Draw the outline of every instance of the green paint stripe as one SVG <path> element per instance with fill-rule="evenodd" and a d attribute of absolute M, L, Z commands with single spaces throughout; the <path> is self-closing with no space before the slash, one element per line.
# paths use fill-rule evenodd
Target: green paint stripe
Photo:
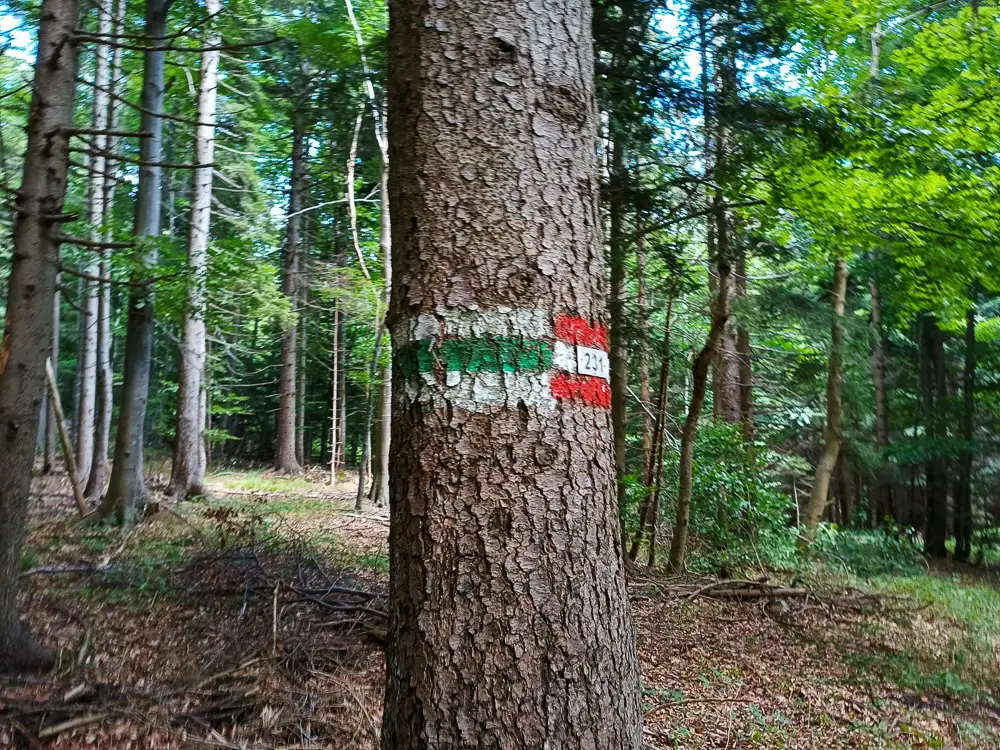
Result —
<path fill-rule="evenodd" d="M 435 372 L 437 362 L 441 370 L 467 373 L 488 372 L 520 372 L 543 371 L 551 368 L 553 353 L 552 344 L 547 341 L 494 336 L 463 339 L 449 339 L 439 342 L 429 339 L 408 343 L 395 353 L 394 362 L 398 363 L 398 372 L 405 377 L 412 377 L 420 373 Z"/>

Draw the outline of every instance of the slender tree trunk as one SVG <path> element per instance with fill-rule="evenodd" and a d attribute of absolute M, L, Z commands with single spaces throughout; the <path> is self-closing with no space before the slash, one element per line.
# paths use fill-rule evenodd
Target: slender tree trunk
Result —
<path fill-rule="evenodd" d="M 627 412 L 628 390 L 627 345 L 625 298 L 627 288 L 626 267 L 627 242 L 624 236 L 624 224 L 628 183 L 624 161 L 624 148 L 621 137 L 613 136 L 610 172 L 609 230 L 610 295 L 609 301 L 610 323 L 610 361 L 612 405 L 613 451 L 615 466 L 617 500 L 620 514 L 624 507 L 626 498 L 625 476 L 626 472 L 628 417 Z"/>
<path fill-rule="evenodd" d="M 301 283 L 297 305 L 299 316 L 298 324 L 299 334 L 297 360 L 297 380 L 296 393 L 297 401 L 296 424 L 296 456 L 301 466 L 305 467 L 307 461 L 305 441 L 306 403 L 307 369 L 307 342 L 309 255 L 309 245 L 307 241 L 303 246 Z"/>
<path fill-rule="evenodd" d="M 392 414 L 392 354 L 390 345 L 388 362 L 382 367 L 379 401 L 379 413 L 376 435 L 372 476 L 371 501 L 373 505 L 381 507 L 389 503 L 389 462 Z M 389 177 L 388 153 L 384 152 L 382 160 L 380 174 L 380 247 L 383 259 L 383 306 L 387 311 L 390 300 L 392 281 L 392 253 L 390 208 L 388 187 Z"/>
<path fill-rule="evenodd" d="M 363 427 L 364 439 L 362 447 L 362 454 L 359 466 L 359 478 L 355 509 L 359 511 L 362 509 L 369 469 L 372 448 L 371 431 L 374 413 L 375 393 L 375 386 L 374 381 L 379 369 L 381 350 L 384 334 L 384 329 L 380 328 L 377 332 L 369 373 L 368 384 L 366 391 L 365 421 Z"/>
<path fill-rule="evenodd" d="M 648 536 L 650 546 L 648 563 L 651 567 L 655 561 L 656 528 L 662 480 L 662 463 L 669 416 L 669 399 L 671 360 L 672 309 L 676 290 L 676 279 L 672 278 L 666 314 L 666 323 L 661 351 L 661 363 L 656 408 L 656 416 L 652 437 L 650 455 L 644 472 L 645 493 L 639 513 L 639 524 L 629 550 L 629 561 L 635 562 L 643 536 Z"/>
<path fill-rule="evenodd" d="M 637 295 L 637 313 L 639 320 L 638 362 L 639 376 L 639 396 L 644 406 L 643 413 L 643 478 L 649 477 L 652 459 L 654 421 L 647 410 L 650 404 L 650 325 L 647 296 L 646 255 L 643 218 L 641 212 L 637 218 L 636 261 Z M 668 319 L 668 329 L 670 324 Z"/>
<path fill-rule="evenodd" d="M 925 553 L 937 557 L 947 556 L 946 542 L 948 535 L 948 464 L 943 445 L 948 439 L 948 408 L 947 374 L 944 353 L 944 336 L 933 316 L 925 316 L 922 321 L 925 347 L 924 358 L 927 372 L 924 385 L 925 401 L 925 427 L 931 440 L 933 454 L 927 465 L 925 537 Z"/>
<path fill-rule="evenodd" d="M 336 492 L 338 479 L 338 463 L 340 452 L 338 442 L 340 433 L 339 426 L 339 396 L 338 392 L 339 382 L 340 315 L 339 306 L 339 300 L 335 300 L 334 306 L 332 332 L 333 338 L 333 350 L 331 360 L 331 377 L 330 381 L 331 407 L 330 433 L 331 437 L 330 458 L 330 466 L 331 488 Z"/>
<path fill-rule="evenodd" d="M 976 312 L 973 306 L 967 311 L 966 324 L 965 357 L 963 380 L 963 404 L 962 435 L 963 445 L 961 453 L 960 476 L 955 501 L 955 536 L 956 540 L 955 555 L 958 560 L 967 561 L 971 553 L 972 525 L 972 471 L 974 450 L 976 363 Z"/>
<path fill-rule="evenodd" d="M 346 360 L 347 347 L 346 328 L 347 317 L 344 310 L 340 310 L 338 332 L 339 346 L 337 350 L 338 364 L 337 370 L 338 374 L 338 408 L 339 412 L 338 423 L 339 434 L 338 439 L 339 454 L 338 465 L 345 468 L 347 464 L 347 415 Z"/>
<path fill-rule="evenodd" d="M 16 598 L 35 441 L 39 426 L 42 394 L 46 386 L 45 363 L 53 333 L 53 303 L 59 259 L 58 241 L 59 223 L 51 217 L 62 215 L 69 158 L 68 129 L 72 127 L 78 52 L 75 33 L 79 10 L 77 0 L 43 0 L 39 19 L 38 40 L 22 182 L 16 195 L 13 249 L 7 293 L 6 317 L 0 345 L 0 458 L 0 670 L 47 669 L 53 662 L 53 654 L 35 642 L 19 615 Z"/>
<path fill-rule="evenodd" d="M 194 169 L 187 262 L 191 277 L 188 287 L 187 306 L 183 314 L 176 433 L 174 444 L 171 485 L 174 496 L 181 499 L 205 495 L 203 382 L 206 357 L 206 337 L 205 314 L 213 184 L 213 166 Z M 221 8 L 221 0 L 206 0 L 205 11 L 212 18 L 204 43 L 208 49 L 202 53 L 200 74 L 194 159 L 196 164 L 210 165 L 214 162 L 215 129 L 221 34 L 214 29 L 215 19 Z"/>
<path fill-rule="evenodd" d="M 886 452 L 889 446 L 889 417 L 885 371 L 886 361 L 885 340 L 882 324 L 880 295 L 877 283 L 873 278 L 870 286 L 871 296 L 871 310 L 874 333 L 874 344 L 872 358 L 873 377 L 875 390 L 875 431 L 876 445 L 879 455 L 879 464 L 876 474 L 876 485 L 874 489 L 873 522 L 881 523 L 886 517 L 895 516 L 891 482 L 887 467 Z"/>
<path fill-rule="evenodd" d="M 58 435 L 54 406 L 51 399 L 46 399 L 47 412 L 45 422 L 45 443 L 43 463 L 43 473 L 48 475 L 55 469 Z M 57 273 L 54 284 L 55 289 L 52 302 L 52 328 L 50 348 L 50 354 L 54 373 L 58 374 L 58 362 L 60 346 L 61 293 L 59 287 L 60 274 Z"/>
<path fill-rule="evenodd" d="M 297 324 L 294 316 L 284 329 L 282 341 L 282 362 L 279 383 L 279 403 L 275 457 L 275 470 L 282 472 L 297 473 L 302 470 L 296 458 L 295 441 L 296 411 Z M 282 286 L 283 292 L 293 306 L 297 298 L 299 281 L 299 249 L 301 225 L 301 212 L 306 184 L 306 173 L 305 134 L 301 115 L 293 114 L 292 123 L 292 135 L 291 178 Z"/>
<path fill-rule="evenodd" d="M 842 389 L 843 323 L 848 275 L 846 260 L 839 257 L 835 263 L 832 296 L 833 319 L 831 335 L 831 345 L 828 363 L 827 408 L 823 450 L 816 468 L 813 486 L 806 512 L 806 531 L 809 536 L 815 533 L 827 504 L 830 481 L 835 468 L 840 449 L 841 433 Z"/>
<path fill-rule="evenodd" d="M 739 398 L 740 420 L 744 445 L 748 451 L 753 452 L 755 437 L 755 422 L 754 411 L 752 354 L 750 333 L 744 320 L 740 318 L 736 331 L 736 352 L 738 364 Z M 747 301 L 747 266 L 746 249 L 742 238 L 738 237 L 736 252 L 736 263 L 734 285 L 736 300 Z"/>
<path fill-rule="evenodd" d="M 687 537 L 689 528 L 693 482 L 693 454 L 698 425 L 706 396 L 709 368 L 715 358 L 716 351 L 728 323 L 731 279 L 731 268 L 724 262 L 718 262 L 717 297 L 713 305 L 710 328 L 706 344 L 695 359 L 692 369 L 692 386 L 691 399 L 681 435 L 680 447 L 678 492 L 674 533 L 671 543 L 669 566 L 673 572 L 682 572 L 684 568 Z"/>
<path fill-rule="evenodd" d="M 146 502 L 143 465 L 144 428 L 151 370 L 154 321 L 154 303 L 151 290 L 145 286 L 131 290 L 128 310 L 123 381 L 113 466 L 107 494 L 98 512 L 102 517 L 115 509 L 126 528 L 134 525 L 137 507 Z M 162 161 L 163 112 L 165 95 L 165 52 L 154 47 L 144 52 L 141 129 L 151 135 L 140 140 L 140 165 L 135 236 L 139 238 L 156 238 L 161 231 L 162 182 L 161 167 L 155 165 Z M 167 14 L 172 0 L 146 0 L 146 36 L 150 39 L 161 39 L 166 35 Z M 140 264 L 145 269 L 151 269 L 157 261 L 156 243 L 152 241 L 141 248 Z M 144 281 L 140 273 L 135 281 Z"/>
<path fill-rule="evenodd" d="M 78 344 L 78 365 L 80 388 L 77 414 L 76 449 L 76 464 L 81 476 L 88 477 L 93 456 L 96 418 L 100 283 L 90 279 L 81 279 L 82 296 L 80 300 L 81 334 Z M 110 46 L 99 43 L 95 45 L 95 67 L 92 106 L 92 127 L 96 133 L 91 137 L 93 152 L 88 158 L 89 170 L 87 201 L 87 219 L 91 241 L 99 241 L 103 238 L 102 225 L 104 220 L 105 174 L 109 167 L 107 159 L 107 135 L 109 111 Z M 96 0 L 98 16 L 97 33 L 104 39 L 110 38 L 113 20 L 112 0 Z M 81 270 L 91 277 L 99 277 L 101 255 L 90 251 Z"/>
<path fill-rule="evenodd" d="M 390 326 L 396 357 L 391 459 L 390 614 L 382 747 L 386 750 L 587 748 L 591 750 L 638 750 L 642 740 L 635 644 L 625 588 L 612 460 L 607 331 L 600 322 L 605 308 L 594 158 L 593 67 L 589 2 L 512 4 L 493 0 L 459 0 L 444 4 L 397 0 L 391 7 L 389 82 L 394 281 Z"/>
<path fill-rule="evenodd" d="M 89 497 L 100 497 L 103 493 L 108 471 L 108 459 L 111 423 L 113 411 L 113 379 L 111 355 L 112 343 L 111 323 L 112 309 L 111 283 L 101 281 L 98 309 L 97 352 L 97 395 L 94 452 L 85 493 Z M 113 46 L 111 57 L 111 71 L 109 83 L 108 118 L 109 129 L 112 133 L 118 129 L 121 105 L 117 97 L 122 85 L 121 46 Z M 111 165 L 103 185 L 104 189 L 103 211 L 106 222 L 103 239 L 110 241 L 114 240 L 112 224 L 108 223 L 113 217 L 113 211 L 116 181 Z M 120 42 L 124 24 L 125 0 L 116 0 L 112 39 L 116 45 Z M 112 267 L 110 249 L 101 250 L 100 277 L 105 280 L 110 278 Z M 112 159 L 118 152 L 119 137 L 109 134 L 106 142 L 107 152 Z"/>

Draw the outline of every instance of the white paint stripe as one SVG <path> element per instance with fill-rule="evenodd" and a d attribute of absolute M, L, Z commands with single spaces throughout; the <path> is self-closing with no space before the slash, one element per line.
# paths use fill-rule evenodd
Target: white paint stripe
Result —
<path fill-rule="evenodd" d="M 577 358 L 576 347 L 563 341 L 557 340 L 554 345 L 553 352 L 552 366 L 557 369 L 572 373 L 577 373 Z"/>
<path fill-rule="evenodd" d="M 473 412 L 492 406 L 504 406 L 515 409 L 519 401 L 541 410 L 553 410 L 557 403 L 552 395 L 550 374 L 543 372 L 481 372 L 477 373 L 462 373 L 456 384 L 441 384 L 432 373 L 422 373 L 419 381 L 406 383 L 405 396 L 410 401 L 432 404 L 436 409 L 447 405 Z"/>
<path fill-rule="evenodd" d="M 549 338 L 553 336 L 553 325 L 549 312 L 539 309 L 523 309 L 500 306 L 489 310 L 440 309 L 435 313 L 425 313 L 398 325 L 394 331 L 394 339 L 397 345 L 407 342 L 437 337 L 443 335 L 465 338 L 488 336 L 508 336 L 529 339 Z"/>

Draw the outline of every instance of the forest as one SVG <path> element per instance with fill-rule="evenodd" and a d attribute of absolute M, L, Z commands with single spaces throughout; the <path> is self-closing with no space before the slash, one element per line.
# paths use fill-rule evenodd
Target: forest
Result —
<path fill-rule="evenodd" d="M 668 748 L 1000 748 L 1000 3 L 981 0 L 310 0 L 0 0 L 0 748 L 656 750 Z"/>

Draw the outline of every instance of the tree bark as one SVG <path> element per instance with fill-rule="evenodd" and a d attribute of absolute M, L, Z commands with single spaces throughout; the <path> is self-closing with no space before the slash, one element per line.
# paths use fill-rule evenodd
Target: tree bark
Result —
<path fill-rule="evenodd" d="M 729 320 L 729 301 L 731 297 L 731 269 L 725 262 L 718 262 L 717 297 L 713 305 L 710 328 L 706 343 L 695 359 L 692 368 L 692 383 L 691 398 L 681 435 L 679 461 L 678 493 L 675 517 L 675 527 L 670 549 L 669 568 L 678 573 L 683 571 L 686 554 L 686 546 L 690 517 L 693 482 L 693 454 L 698 425 L 706 395 L 709 369 L 716 357 L 716 352 Z"/>
<path fill-rule="evenodd" d="M 111 323 L 112 309 L 111 283 L 101 282 L 98 309 L 97 354 L 97 394 L 94 451 L 85 493 L 89 497 L 101 497 L 108 472 L 108 458 L 113 407 L 113 379 L 111 355 L 112 341 Z M 118 129 L 121 106 L 118 94 L 122 87 L 121 76 L 122 71 L 121 46 L 112 46 L 108 104 L 108 125 L 112 133 Z M 114 238 L 112 224 L 116 179 L 111 175 L 104 180 L 103 212 L 106 222 L 103 239 L 110 243 Z M 126 0 L 117 0 L 112 35 L 113 43 L 119 42 L 123 31 Z M 112 267 L 110 250 L 106 249 L 101 252 L 99 275 L 102 279 L 110 279 Z M 113 157 L 119 150 L 119 137 L 109 134 L 106 143 L 108 154 Z"/>
<path fill-rule="evenodd" d="M 882 325 L 880 293 L 877 283 L 873 278 L 870 287 L 872 320 L 874 331 L 874 344 L 872 356 L 872 363 L 875 394 L 875 430 L 876 446 L 879 456 L 879 466 L 876 473 L 876 482 L 873 507 L 873 522 L 880 523 L 888 517 L 895 517 L 892 485 L 888 471 L 886 452 L 889 446 L 889 415 L 885 372 L 886 362 L 885 339 Z"/>
<path fill-rule="evenodd" d="M 392 360 L 391 346 L 388 361 L 382 369 L 379 399 L 379 415 L 376 433 L 372 474 L 371 503 L 380 507 L 389 504 L 389 462 L 392 416 Z M 392 261 L 391 218 L 388 186 L 389 180 L 389 169 L 388 152 L 383 150 L 380 174 L 380 248 L 383 259 L 383 309 L 387 310 L 390 301 L 392 282 Z"/>
<path fill-rule="evenodd" d="M 827 504 L 830 481 L 837 463 L 841 439 L 843 324 L 848 276 L 848 270 L 845 258 L 838 258 L 835 263 L 832 296 L 833 320 L 831 330 L 831 346 L 828 360 L 827 411 L 824 433 L 824 444 L 820 459 L 817 465 L 812 490 L 806 512 L 806 535 L 811 536 L 815 533 Z"/>
<path fill-rule="evenodd" d="M 965 357 L 963 379 L 963 403 L 962 436 L 963 445 L 961 453 L 960 476 L 955 499 L 955 555 L 958 560 L 966 561 L 970 557 L 972 534 L 972 472 L 974 449 L 976 365 L 976 312 L 973 306 L 967 311 L 966 324 Z"/>
<path fill-rule="evenodd" d="M 275 456 L 275 469 L 280 472 L 297 473 L 302 470 L 296 458 L 295 443 L 296 411 L 297 323 L 295 317 L 285 326 L 282 338 L 281 369 L 279 381 L 279 402 Z M 294 113 L 292 119 L 292 131 L 291 178 L 282 285 L 282 290 L 293 307 L 297 298 L 299 279 L 299 248 L 301 224 L 301 210 L 306 187 L 305 142 L 304 125 L 300 114 Z"/>
<path fill-rule="evenodd" d="M 83 294 L 80 301 L 82 321 L 77 360 L 80 382 L 80 391 L 78 404 L 76 442 L 76 462 L 80 477 L 89 477 L 94 451 L 97 400 L 98 350 L 101 286 L 99 282 L 84 278 L 81 282 Z M 109 44 L 97 43 L 95 47 L 94 84 L 92 98 L 92 127 L 96 133 L 92 136 L 93 153 L 88 158 L 89 172 L 87 203 L 87 219 L 90 240 L 96 242 L 103 238 L 102 226 L 105 214 L 105 174 L 108 170 L 107 150 L 109 115 L 110 51 Z M 112 0 L 97 0 L 96 5 L 98 16 L 97 33 L 104 39 L 110 39 L 113 22 Z M 89 276 L 100 278 L 101 255 L 97 253 L 88 253 L 82 271 Z"/>
<path fill-rule="evenodd" d="M 99 509 L 99 515 L 105 516 L 114 510 L 127 528 L 134 525 L 137 508 L 145 503 L 147 495 L 144 479 L 144 426 L 152 365 L 152 349 L 154 322 L 154 302 L 151 290 L 144 285 L 131 289 L 128 309 L 123 380 L 113 466 L 107 494 Z M 144 52 L 141 129 L 151 135 L 140 140 L 140 160 L 135 237 L 151 239 L 140 247 L 139 264 L 145 270 L 152 269 L 158 258 L 155 240 L 161 231 L 162 185 L 161 167 L 154 165 L 162 162 L 163 111 L 165 96 L 165 52 L 156 47 Z M 172 0 L 146 0 L 146 38 L 161 39 L 166 35 L 167 16 Z M 134 281 L 145 283 L 140 273 Z"/>
<path fill-rule="evenodd" d="M 50 397 L 46 402 L 45 435 L 45 442 L 43 464 L 43 473 L 47 475 L 54 470 L 57 458 L 57 451 L 58 431 L 55 419 L 54 405 Z M 59 289 L 59 276 L 57 272 L 55 279 L 55 289 L 52 302 L 53 317 L 50 350 L 50 355 L 54 373 L 58 374 L 58 362 L 60 347 L 61 293 Z"/>
<path fill-rule="evenodd" d="M 15 196 L 15 221 L 4 330 L 0 343 L 0 456 L 0 669 L 25 670 L 49 668 L 54 660 L 52 653 L 35 642 L 19 615 L 16 598 L 35 443 L 39 425 L 42 394 L 46 386 L 45 363 L 53 333 L 53 303 L 59 259 L 58 240 L 59 224 L 46 217 L 63 214 L 69 158 L 68 129 L 72 126 L 78 50 L 74 33 L 80 9 L 76 0 L 44 0 L 40 10 L 37 50 L 21 186 Z"/>
<path fill-rule="evenodd" d="M 390 324 L 395 352 L 390 504 L 390 636 L 382 745 L 385 750 L 502 748 L 506 750 L 639 750 L 641 739 L 637 660 L 624 580 L 611 451 L 610 401 L 594 144 L 593 66 L 589 4 L 581 0 L 541 3 L 459 0 L 444 4 L 399 0 L 390 7 L 389 101 L 394 278 Z"/>
<path fill-rule="evenodd" d="M 331 487 L 335 492 L 337 488 L 340 450 L 338 445 L 340 432 L 339 427 L 339 375 L 340 321 L 339 300 L 335 300 L 332 325 L 333 347 L 331 362 L 330 390 L 331 396 L 330 433 L 330 469 Z"/>
<path fill-rule="evenodd" d="M 187 305 L 183 314 L 176 431 L 174 445 L 171 481 L 172 494 L 179 499 L 205 495 L 203 381 L 206 358 L 206 337 L 205 312 L 213 185 L 213 166 L 194 169 L 187 262 L 191 276 L 188 287 Z M 214 28 L 215 18 L 221 8 L 221 0 L 206 0 L 205 11 L 212 19 L 204 41 L 207 51 L 202 51 L 195 142 L 194 163 L 210 165 L 214 162 L 215 129 L 221 34 Z"/>

